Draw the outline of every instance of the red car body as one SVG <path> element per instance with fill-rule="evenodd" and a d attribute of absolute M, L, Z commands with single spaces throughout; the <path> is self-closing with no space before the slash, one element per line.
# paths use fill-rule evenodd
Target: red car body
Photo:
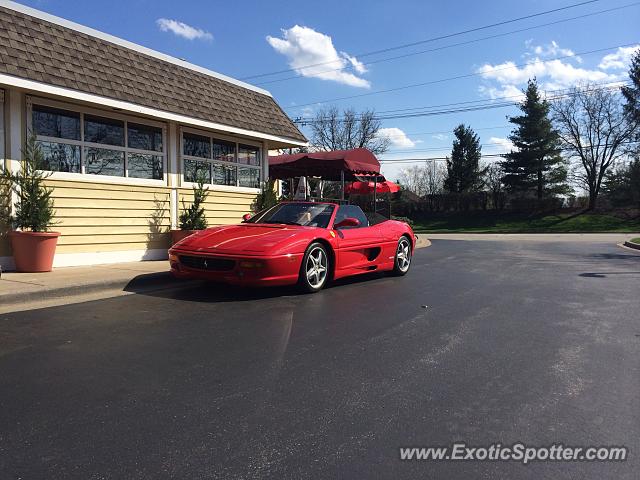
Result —
<path fill-rule="evenodd" d="M 415 237 L 409 225 L 401 221 L 387 220 L 374 225 L 347 229 L 334 228 L 334 222 L 339 205 L 322 202 L 314 202 L 335 206 L 327 228 L 311 226 L 253 223 L 213 227 L 197 232 L 175 244 L 169 251 L 171 271 L 178 278 L 202 279 L 238 285 L 269 286 L 296 284 L 299 280 L 301 265 L 306 250 L 313 242 L 320 242 L 325 246 L 331 259 L 330 278 L 335 279 L 375 271 L 394 270 L 394 260 L 399 239 L 403 235 L 410 239 L 412 251 L 415 244 Z"/>

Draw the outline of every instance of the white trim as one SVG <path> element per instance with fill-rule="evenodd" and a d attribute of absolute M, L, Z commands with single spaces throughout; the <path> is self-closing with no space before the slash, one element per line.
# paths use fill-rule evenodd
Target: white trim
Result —
<path fill-rule="evenodd" d="M 270 92 L 261 88 L 191 63 L 154 50 L 114 36 L 74 22 L 7 0 L 0 0 L 0 6 L 82 33 L 161 60 L 185 68 L 204 74 L 253 91 L 269 96 L 271 96 Z"/>
<path fill-rule="evenodd" d="M 155 187 L 167 187 L 166 181 L 162 180 L 147 179 L 141 178 L 102 175 L 82 173 L 47 171 L 52 174 L 47 179 L 54 180 L 77 181 L 89 183 L 106 184 L 120 184 L 124 186 L 139 185 Z"/>
<path fill-rule="evenodd" d="M 4 90 L 0 88 L 0 171 L 4 170 L 5 166 L 6 151 L 5 148 L 5 110 L 4 101 L 5 97 Z"/>
<path fill-rule="evenodd" d="M 260 193 L 260 188 L 247 187 L 212 184 L 204 184 L 205 188 L 212 192 L 220 192 L 243 193 L 256 194 Z M 193 182 L 183 181 L 180 190 L 189 190 L 198 184 Z"/>
<path fill-rule="evenodd" d="M 98 252 L 55 254 L 53 267 L 82 266 L 129 262 L 152 260 L 164 260 L 168 259 L 168 249 L 150 249 L 148 250 L 128 250 L 120 251 Z"/>
<path fill-rule="evenodd" d="M 139 105 L 70 89 L 51 85 L 0 73 L 0 85 L 7 85 L 66 98 L 123 110 L 188 125 L 235 134 L 241 136 L 251 137 L 294 146 L 307 146 L 309 143 L 278 136 L 212 122 Z"/>

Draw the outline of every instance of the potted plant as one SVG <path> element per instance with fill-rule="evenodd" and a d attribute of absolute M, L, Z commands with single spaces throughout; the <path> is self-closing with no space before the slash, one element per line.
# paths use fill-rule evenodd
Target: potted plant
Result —
<path fill-rule="evenodd" d="M 278 202 L 277 190 L 275 180 L 271 179 L 263 183 L 260 193 L 256 197 L 253 203 L 252 208 L 253 212 L 257 213 L 263 210 L 271 207 L 277 204 Z"/>
<path fill-rule="evenodd" d="M 43 153 L 36 141 L 35 136 L 31 135 L 26 142 L 21 163 L 21 169 L 17 172 L 11 172 L 8 168 L 0 173 L 0 178 L 17 196 L 17 200 L 14 205 L 15 215 L 10 217 L 10 223 L 14 228 L 9 233 L 16 268 L 17 272 L 46 272 L 51 271 L 57 243 L 60 232 L 49 232 L 50 227 L 54 224 L 53 219 L 55 212 L 53 207 L 52 190 L 44 184 L 45 179 L 52 173 L 45 173 L 38 168 L 43 164 Z"/>
<path fill-rule="evenodd" d="M 182 211 L 179 217 L 179 229 L 171 231 L 172 244 L 174 244 L 198 230 L 202 230 L 207 228 L 207 222 L 203 205 L 209 195 L 209 191 L 204 186 L 203 182 L 200 181 L 193 186 L 193 201 L 191 205 L 187 206 L 182 198 Z"/>

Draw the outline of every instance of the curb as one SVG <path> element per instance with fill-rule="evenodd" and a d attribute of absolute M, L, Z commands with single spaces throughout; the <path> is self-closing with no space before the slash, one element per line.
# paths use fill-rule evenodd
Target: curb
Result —
<path fill-rule="evenodd" d="M 414 248 L 416 249 L 423 248 L 431 246 L 431 244 L 430 240 L 428 240 L 424 234 L 419 235 L 415 234 L 414 234 L 416 238 L 416 244 Z"/>
<path fill-rule="evenodd" d="M 176 279 L 168 272 L 143 273 L 133 278 L 107 280 L 107 281 L 79 284 L 66 285 L 58 287 L 33 291 L 0 295 L 0 302 L 4 305 L 52 300 L 60 298 L 70 298 L 83 295 L 118 290 L 125 292 L 140 293 L 177 287 L 189 286 L 199 283 L 198 281 L 182 280 Z"/>
<path fill-rule="evenodd" d="M 625 241 L 624 244 L 626 247 L 638 250 L 640 250 L 640 244 L 628 241 Z"/>

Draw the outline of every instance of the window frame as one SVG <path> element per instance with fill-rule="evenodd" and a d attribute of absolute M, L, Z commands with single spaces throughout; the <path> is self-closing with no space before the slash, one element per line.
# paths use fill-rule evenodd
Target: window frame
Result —
<path fill-rule="evenodd" d="M 28 132 L 33 131 L 33 105 L 40 105 L 69 111 L 80 114 L 80 141 L 41 135 L 35 137 L 39 141 L 73 145 L 80 147 L 80 172 L 76 173 L 72 172 L 46 171 L 51 173 L 50 179 L 57 179 L 91 181 L 103 183 L 124 183 L 163 186 L 167 186 L 168 174 L 168 146 L 167 125 L 163 122 L 115 112 L 108 111 L 36 96 L 26 96 L 26 119 Z M 124 146 L 120 146 L 84 141 L 84 131 L 85 115 L 116 120 L 124 122 Z M 103 175 L 87 173 L 86 169 L 87 165 L 86 150 L 90 148 L 94 148 L 124 152 L 124 176 Z M 132 148 L 128 147 L 128 123 L 158 128 L 162 131 L 162 151 L 157 151 Z M 161 179 L 129 177 L 129 153 L 138 154 L 154 155 L 161 158 L 163 173 Z"/>
<path fill-rule="evenodd" d="M 207 183 L 204 185 L 213 190 L 255 193 L 260 192 L 260 187 L 248 187 L 239 185 L 239 168 L 249 168 L 258 171 L 258 181 L 260 185 L 264 180 L 264 168 L 263 147 L 261 142 L 243 138 L 238 138 L 220 133 L 203 130 L 186 126 L 181 126 L 178 130 L 179 140 L 178 138 L 179 158 L 178 162 L 179 170 L 179 174 L 182 186 L 191 188 L 196 185 L 196 182 L 192 182 L 185 179 L 184 160 L 190 160 L 209 163 L 209 167 L 211 180 L 213 180 L 213 164 L 217 164 L 235 167 L 235 185 L 225 185 L 213 183 Z M 210 146 L 210 158 L 192 156 L 184 154 L 184 133 L 208 137 Z M 217 140 L 221 142 L 235 145 L 234 155 L 235 161 L 231 162 L 227 161 L 214 159 L 213 143 Z M 238 152 L 241 145 L 249 147 L 256 148 L 258 152 L 259 165 L 247 165 L 238 163 Z"/>

